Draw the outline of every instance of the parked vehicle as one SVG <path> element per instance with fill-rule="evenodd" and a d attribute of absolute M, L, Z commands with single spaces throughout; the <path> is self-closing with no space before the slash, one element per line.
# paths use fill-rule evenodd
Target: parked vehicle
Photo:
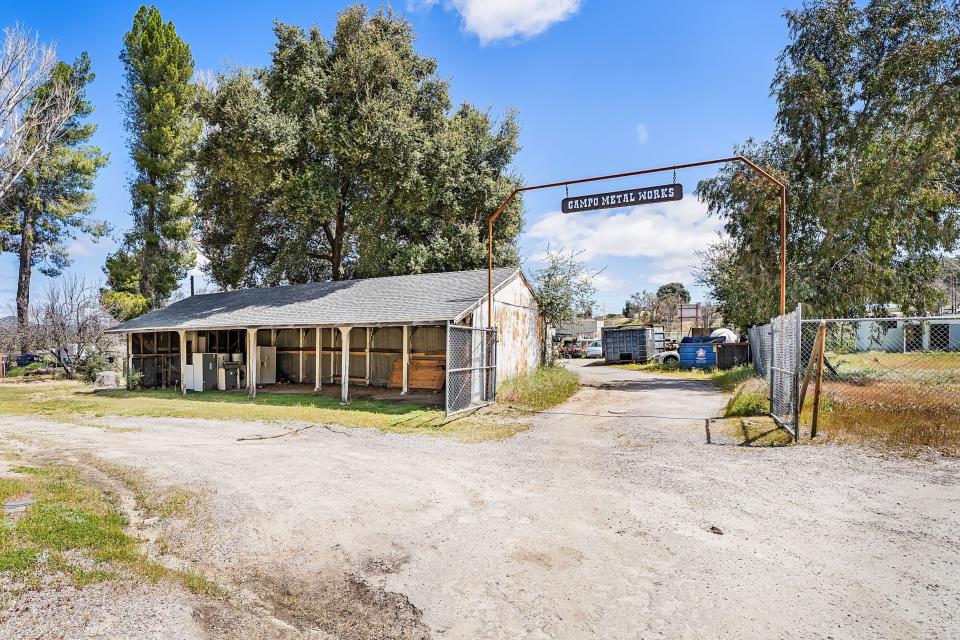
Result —
<path fill-rule="evenodd" d="M 585 349 L 582 344 L 575 340 L 568 341 L 564 341 L 559 350 L 560 356 L 564 358 L 579 358 L 585 356 Z"/>
<path fill-rule="evenodd" d="M 588 342 L 586 346 L 585 355 L 588 358 L 599 358 L 603 357 L 603 347 L 602 340 L 596 339 Z"/>
<path fill-rule="evenodd" d="M 679 353 L 675 348 L 671 350 L 665 351 L 659 353 L 654 356 L 654 362 L 657 364 L 669 364 L 678 365 L 680 360 Z"/>
<path fill-rule="evenodd" d="M 43 358 L 40 355 L 32 353 L 27 353 L 21 354 L 16 358 L 16 367 L 25 367 L 31 364 L 35 363 L 39 363 L 43 362 Z"/>

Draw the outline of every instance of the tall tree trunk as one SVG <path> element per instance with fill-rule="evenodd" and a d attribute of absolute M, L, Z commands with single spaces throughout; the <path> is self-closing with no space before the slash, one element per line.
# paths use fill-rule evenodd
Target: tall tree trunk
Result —
<path fill-rule="evenodd" d="M 28 335 L 27 327 L 29 319 L 30 286 L 32 271 L 32 256 L 35 239 L 35 224 L 37 213 L 35 205 L 31 204 L 26 207 L 23 214 L 23 223 L 21 231 L 18 277 L 18 284 L 16 298 L 18 332 L 21 353 L 29 352 L 31 347 Z"/>

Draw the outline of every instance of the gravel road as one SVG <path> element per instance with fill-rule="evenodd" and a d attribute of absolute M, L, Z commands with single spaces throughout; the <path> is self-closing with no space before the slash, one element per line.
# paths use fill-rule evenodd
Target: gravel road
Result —
<path fill-rule="evenodd" d="M 193 598 L 195 628 L 189 637 L 352 638 L 875 638 L 957 638 L 960 618 L 960 461 L 933 456 L 905 459 L 844 445 L 756 448 L 704 443 L 703 418 L 717 415 L 725 401 L 709 384 L 574 362 L 586 386 L 571 401 L 537 418 L 534 428 L 505 441 L 468 445 L 441 438 L 388 435 L 362 429 L 312 429 L 280 439 L 237 442 L 238 437 L 279 432 L 275 424 L 169 419 L 102 419 L 111 428 L 0 418 L 0 434 L 28 435 L 49 451 L 82 452 L 145 470 L 157 484 L 204 488 L 208 517 L 202 526 L 179 526 L 164 532 L 178 556 L 208 568 L 261 607 L 209 606 Z M 273 623 L 255 621 L 258 610 Z"/>

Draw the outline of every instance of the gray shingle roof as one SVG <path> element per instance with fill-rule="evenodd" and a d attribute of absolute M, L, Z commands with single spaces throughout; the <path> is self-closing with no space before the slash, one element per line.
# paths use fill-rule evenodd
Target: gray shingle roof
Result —
<path fill-rule="evenodd" d="M 192 296 L 113 327 L 111 332 L 129 332 L 147 330 L 238 328 L 263 326 L 374 325 L 445 322 L 458 320 L 485 297 L 487 292 L 487 270 L 423 274 L 240 290 Z M 520 273 L 517 266 L 493 270 L 494 291 Z"/>

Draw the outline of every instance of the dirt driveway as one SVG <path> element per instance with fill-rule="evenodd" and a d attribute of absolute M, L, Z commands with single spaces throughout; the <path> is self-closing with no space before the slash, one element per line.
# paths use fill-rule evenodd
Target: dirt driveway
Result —
<path fill-rule="evenodd" d="M 587 386 L 566 404 L 539 417 L 535 427 L 508 440 L 470 445 L 439 438 L 390 435 L 359 429 L 310 429 L 294 437 L 239 443 L 237 437 L 280 431 L 277 425 L 170 419 L 108 419 L 111 429 L 0 418 L 0 434 L 23 433 L 62 451 L 80 451 L 144 470 L 158 483 L 205 488 L 208 517 L 203 526 L 167 532 L 176 553 L 257 594 L 287 626 L 263 637 L 534 638 L 956 638 L 960 627 L 960 463 L 954 459 L 896 459 L 854 447 L 806 446 L 777 449 L 704 444 L 702 417 L 717 415 L 725 401 L 709 384 L 574 362 Z M 195 612 L 191 635 L 222 637 L 240 631 L 221 607 L 218 613 Z"/>

